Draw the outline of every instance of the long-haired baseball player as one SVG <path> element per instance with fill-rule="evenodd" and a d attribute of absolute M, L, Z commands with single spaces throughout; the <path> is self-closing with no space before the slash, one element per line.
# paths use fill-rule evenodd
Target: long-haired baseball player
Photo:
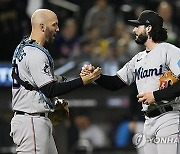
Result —
<path fill-rule="evenodd" d="M 61 82 L 62 78 L 54 75 L 53 61 L 48 51 L 44 47 L 45 43 L 53 42 L 56 35 L 59 30 L 57 17 L 55 13 L 49 10 L 45 9 L 39 9 L 34 12 L 31 19 L 32 29 L 31 35 L 23 40 L 17 47 L 14 53 L 13 60 L 13 68 L 12 75 L 13 79 L 12 94 L 12 108 L 14 112 L 14 116 L 11 121 L 11 131 L 10 135 L 12 136 L 14 142 L 17 146 L 16 150 L 18 154 L 58 154 L 52 134 L 52 123 L 48 117 L 48 113 L 54 111 L 54 103 L 51 98 L 67 93 L 91 82 L 95 80 L 99 77 L 101 70 L 100 68 L 95 69 L 89 76 L 83 76 L 68 82 Z"/>
<path fill-rule="evenodd" d="M 165 42 L 167 38 L 167 30 L 163 26 L 163 18 L 153 11 L 149 10 L 146 10 L 142 12 L 137 20 L 129 20 L 129 23 L 134 26 L 133 31 L 136 37 L 135 42 L 146 47 L 144 51 L 140 52 L 136 55 L 127 63 L 119 70 L 115 76 L 110 76 L 102 75 L 99 79 L 95 81 L 97 83 L 101 86 L 107 89 L 112 90 L 117 90 L 121 88 L 134 82 L 136 82 L 137 87 L 139 95 L 138 96 L 139 102 L 142 102 L 143 112 L 145 116 L 144 133 L 145 138 L 146 142 L 143 141 L 145 154 L 180 154 L 179 144 L 180 112 L 179 113 L 180 102 L 179 98 L 172 99 L 172 97 L 179 96 L 176 91 L 173 90 L 172 93 L 176 92 L 176 94 L 170 94 L 170 96 L 171 100 L 161 101 L 162 100 L 161 96 L 158 97 L 160 86 L 159 81 L 162 75 L 167 73 L 168 71 L 172 72 L 174 76 L 179 76 L 180 72 L 180 50 L 173 45 Z M 86 75 L 94 69 L 93 65 L 83 66 L 81 73 L 82 75 Z M 147 99 L 150 94 L 152 96 L 153 92 L 149 91 L 155 91 L 156 99 L 152 99 L 151 96 L 151 101 Z M 169 83 L 162 82 L 160 87 L 164 87 L 172 81 L 168 82 Z M 165 92 L 164 95 L 168 94 L 168 92 Z M 154 101 L 157 99 L 159 101 Z"/>

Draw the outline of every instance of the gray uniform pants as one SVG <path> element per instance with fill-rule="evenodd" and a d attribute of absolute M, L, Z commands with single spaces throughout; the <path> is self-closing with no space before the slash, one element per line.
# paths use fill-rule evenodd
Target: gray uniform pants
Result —
<path fill-rule="evenodd" d="M 146 120 L 144 126 L 144 133 L 146 137 L 147 141 L 147 142 L 144 147 L 145 154 L 180 154 L 180 144 L 178 144 L 179 142 L 179 129 L 180 125 L 179 122 L 180 116 L 180 112 L 178 111 L 171 111 L 157 117 L 153 118 L 146 118 Z"/>
<path fill-rule="evenodd" d="M 17 146 L 17 150 L 16 148 L 17 154 L 56 154 L 58 153 L 56 148 L 54 140 L 52 134 L 52 125 L 50 120 L 46 117 L 39 116 L 21 115 L 14 115 L 14 116 L 11 121 L 11 130 L 10 135 L 13 139 L 14 142 Z"/>

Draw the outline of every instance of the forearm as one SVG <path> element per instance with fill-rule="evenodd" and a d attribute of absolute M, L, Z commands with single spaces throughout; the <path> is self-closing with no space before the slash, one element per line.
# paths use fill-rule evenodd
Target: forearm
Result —
<path fill-rule="evenodd" d="M 116 75 L 114 76 L 101 75 L 101 77 L 97 80 L 95 82 L 102 87 L 108 90 L 110 90 L 115 91 L 120 89 L 124 87 L 125 86 L 127 85 Z"/>
<path fill-rule="evenodd" d="M 161 90 L 154 91 L 153 93 L 154 97 L 157 102 L 159 101 L 173 99 L 176 97 L 180 96 L 180 81 L 177 82 L 173 84 L 173 85 Z"/>
<path fill-rule="evenodd" d="M 83 86 L 83 82 L 81 78 L 79 78 L 72 80 L 72 81 L 60 83 L 56 82 L 53 82 L 46 85 L 41 88 L 40 89 L 45 96 L 49 98 L 55 97 L 61 95 L 68 93 L 78 88 Z"/>

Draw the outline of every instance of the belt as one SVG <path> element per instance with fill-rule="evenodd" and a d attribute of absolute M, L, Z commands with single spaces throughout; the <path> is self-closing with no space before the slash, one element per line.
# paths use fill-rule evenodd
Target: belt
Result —
<path fill-rule="evenodd" d="M 143 111 L 146 116 L 150 118 L 158 116 L 163 113 L 170 111 L 174 110 L 173 109 L 173 108 L 170 104 L 169 106 L 165 106 L 156 108 L 152 110 Z"/>
<path fill-rule="evenodd" d="M 21 111 L 15 111 L 15 115 L 25 115 L 38 116 L 47 117 L 48 115 L 48 113 L 29 113 Z"/>

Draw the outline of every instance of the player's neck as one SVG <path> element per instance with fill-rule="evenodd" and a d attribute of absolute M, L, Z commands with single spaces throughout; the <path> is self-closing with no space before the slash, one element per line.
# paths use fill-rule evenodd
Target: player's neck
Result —
<path fill-rule="evenodd" d="M 45 45 L 45 41 L 44 37 L 37 33 L 32 32 L 29 38 L 32 40 L 35 40 L 37 44 L 43 47 Z"/>
<path fill-rule="evenodd" d="M 152 41 L 148 41 L 145 43 L 146 49 L 146 51 L 150 51 L 154 49 L 154 48 L 159 44 Z"/>

